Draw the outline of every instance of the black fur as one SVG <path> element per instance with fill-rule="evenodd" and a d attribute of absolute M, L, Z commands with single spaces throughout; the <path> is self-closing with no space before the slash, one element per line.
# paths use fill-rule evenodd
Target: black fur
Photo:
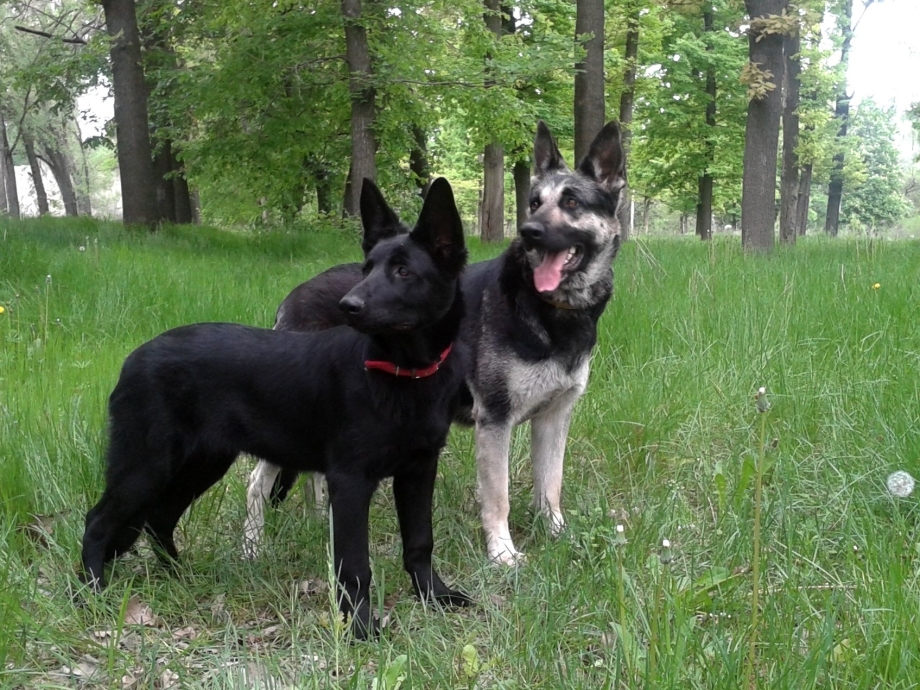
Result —
<path fill-rule="evenodd" d="M 294 471 L 319 471 L 326 475 L 333 518 L 333 550 L 342 613 L 353 618 L 353 632 L 360 638 L 376 631 L 369 603 L 368 507 L 380 479 L 391 476 L 403 545 L 403 561 L 418 597 L 450 605 L 468 605 L 469 597 L 446 586 L 432 567 L 432 498 L 439 453 L 444 445 L 470 359 L 466 347 L 456 340 L 464 307 L 458 279 L 466 259 L 461 223 L 449 184 L 440 178 L 432 186 L 415 229 L 410 234 L 398 233 L 398 222 L 374 185 L 366 181 L 361 194 L 367 256 L 362 279 L 340 298 L 348 323 L 319 333 L 286 332 L 228 324 L 199 324 L 170 330 L 139 347 L 126 360 L 109 402 L 110 423 L 105 492 L 87 515 L 82 554 L 85 577 L 96 588 L 104 586 L 104 563 L 129 548 L 145 529 L 165 561 L 178 558 L 172 531 L 190 503 L 224 475 L 240 452 L 247 452 Z M 436 374 L 422 379 L 401 378 L 362 367 L 366 359 L 385 359 L 406 368 L 430 365 L 451 341 L 454 349 Z"/>

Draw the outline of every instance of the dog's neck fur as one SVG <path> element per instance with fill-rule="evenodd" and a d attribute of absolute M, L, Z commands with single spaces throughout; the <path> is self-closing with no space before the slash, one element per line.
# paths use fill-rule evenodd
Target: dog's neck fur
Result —
<path fill-rule="evenodd" d="M 437 362 L 440 356 L 448 346 L 455 342 L 459 333 L 461 321 L 464 315 L 464 303 L 458 279 L 455 286 L 453 302 L 446 313 L 435 323 L 403 333 L 376 334 L 371 337 L 371 345 L 368 353 L 371 359 L 390 362 L 402 369 L 423 368 Z"/>

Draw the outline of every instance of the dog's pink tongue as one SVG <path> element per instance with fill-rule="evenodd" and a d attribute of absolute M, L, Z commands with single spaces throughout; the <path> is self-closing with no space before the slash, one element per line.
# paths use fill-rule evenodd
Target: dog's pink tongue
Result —
<path fill-rule="evenodd" d="M 562 280 L 562 269 L 565 263 L 568 252 L 566 249 L 556 254 L 546 254 L 541 264 L 534 269 L 534 285 L 538 292 L 550 292 L 557 289 Z"/>

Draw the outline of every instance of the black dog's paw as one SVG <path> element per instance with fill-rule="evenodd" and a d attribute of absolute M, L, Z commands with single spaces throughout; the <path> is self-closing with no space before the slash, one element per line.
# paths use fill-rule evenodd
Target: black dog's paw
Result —
<path fill-rule="evenodd" d="M 365 611 L 357 611 L 350 621 L 349 627 L 353 641 L 364 641 L 377 639 L 380 634 L 380 624 L 379 620 L 372 616 L 369 609 Z"/>
<path fill-rule="evenodd" d="M 458 590 L 452 590 L 448 589 L 443 593 L 439 593 L 435 595 L 434 600 L 437 604 L 443 607 L 452 608 L 468 607 L 476 605 L 474 600 L 466 594 Z"/>

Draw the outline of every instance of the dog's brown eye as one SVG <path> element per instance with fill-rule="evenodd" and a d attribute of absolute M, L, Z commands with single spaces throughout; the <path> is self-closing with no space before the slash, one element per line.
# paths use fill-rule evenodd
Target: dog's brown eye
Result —
<path fill-rule="evenodd" d="M 403 266 L 399 266 L 396 270 L 397 275 L 404 278 L 409 276 L 409 271 Z"/>
<path fill-rule="evenodd" d="M 540 200 L 538 199 L 534 199 L 534 200 L 530 202 L 530 208 L 531 212 L 536 211 L 539 207 L 540 209 Z"/>
<path fill-rule="evenodd" d="M 578 201 L 573 197 L 567 197 L 564 202 L 565 207 L 572 209 L 578 207 Z"/>

